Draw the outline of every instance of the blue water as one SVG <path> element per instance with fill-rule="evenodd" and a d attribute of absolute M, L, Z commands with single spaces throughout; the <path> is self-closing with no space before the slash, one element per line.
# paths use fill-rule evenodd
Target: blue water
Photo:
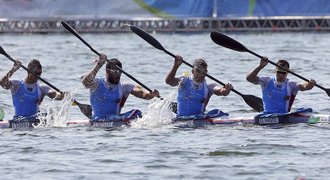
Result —
<path fill-rule="evenodd" d="M 1 179 L 155 179 L 294 179 L 301 177 L 308 179 L 326 179 L 330 176 L 329 153 L 330 145 L 328 139 L 330 125 L 310 126 L 303 124 L 275 128 L 252 126 L 215 126 L 199 128 L 178 128 L 160 123 L 170 114 L 153 109 L 161 100 L 146 101 L 130 96 L 123 111 L 127 111 L 133 108 L 139 108 L 149 119 L 144 125 L 131 128 L 121 128 L 109 130 L 80 127 L 71 128 L 58 126 L 54 127 L 41 127 L 31 130 L 0 129 Z M 70 34 L 45 34 L 41 35 L 21 34 L 1 34 L 0 44 L 12 58 L 21 60 L 25 66 L 33 58 L 39 59 L 43 65 L 43 77 L 61 90 L 72 92 L 72 96 L 80 102 L 88 103 L 88 90 L 83 88 L 80 77 L 88 72 L 93 66 L 93 60 L 98 57 L 76 38 Z M 329 33 L 244 33 L 229 35 L 243 44 L 249 49 L 276 62 L 280 58 L 288 59 L 294 71 L 308 79 L 312 78 L 326 88 L 330 87 L 328 66 L 330 67 Z M 249 53 L 232 51 L 214 44 L 207 33 L 200 34 L 153 34 L 167 50 L 175 54 L 180 54 L 191 64 L 195 58 L 205 58 L 209 65 L 209 74 L 225 83 L 230 82 L 240 93 L 261 96 L 260 87 L 248 83 L 245 79 L 246 74 L 259 63 L 259 59 Z M 110 57 L 117 57 L 123 62 L 123 69 L 152 89 L 157 88 L 164 98 L 172 97 L 176 89 L 165 84 L 164 79 L 173 63 L 172 57 L 154 48 L 135 35 L 130 34 L 81 34 L 97 51 L 106 53 Z M 207 110 L 219 108 L 233 116 L 251 116 L 255 114 L 238 94 L 233 93 L 225 97 L 211 97 Z M 323 90 L 316 88 L 310 91 L 299 92 L 293 108 L 312 107 L 316 113 L 329 114 L 329 98 Z M 76 106 L 66 106 L 68 102 L 54 102 L 45 98 L 42 106 L 46 109 L 50 106 L 60 108 L 65 106 L 64 121 L 86 119 Z M 0 89 L 0 102 L 6 112 L 5 119 L 10 119 L 13 114 L 13 110 L 9 91 Z M 2 77 L 12 66 L 12 62 L 0 56 L 0 71 Z M 274 67 L 270 64 L 261 71 L 261 75 L 272 75 Z M 21 80 L 26 74 L 22 68 L 12 78 Z M 188 66 L 182 65 L 177 74 L 192 71 Z M 290 74 L 288 78 L 301 82 L 303 81 Z M 103 76 L 105 71 L 103 67 L 97 75 Z M 122 80 L 135 83 L 123 75 Z"/>

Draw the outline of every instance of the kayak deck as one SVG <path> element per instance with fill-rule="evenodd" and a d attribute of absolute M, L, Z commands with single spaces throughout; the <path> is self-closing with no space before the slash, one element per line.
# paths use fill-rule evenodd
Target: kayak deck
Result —
<path fill-rule="evenodd" d="M 185 119 L 173 119 L 172 122 L 175 125 L 184 125 L 189 127 L 193 127 L 213 125 L 235 125 L 241 124 L 262 125 L 285 124 L 308 123 L 308 124 L 323 123 L 330 123 L 330 115 L 326 115 L 309 113 L 293 113 L 295 114 L 290 114 L 284 117 L 278 117 L 274 116 L 257 118 L 255 117 L 238 117 L 232 118 L 227 116 L 223 116 L 214 118 L 190 119 L 189 118 Z M 77 120 L 73 120 L 66 122 L 66 126 L 69 127 L 86 126 L 90 127 L 103 128 L 109 128 L 123 126 L 123 125 L 130 126 L 132 122 L 138 121 L 138 119 L 129 119 L 131 120 L 101 121 Z M 16 129 L 25 128 L 33 128 L 35 124 L 31 122 L 27 122 L 25 121 L 13 123 L 11 124 L 7 121 L 0 121 L 0 128 L 12 128 Z"/>
<path fill-rule="evenodd" d="M 289 124 L 306 123 L 310 124 L 321 123 L 330 123 L 330 115 L 315 114 L 307 113 L 297 113 L 295 114 L 291 114 L 287 116 L 281 117 L 277 117 L 275 116 L 258 118 L 254 117 L 240 117 L 232 118 L 226 117 L 212 118 L 208 118 L 197 120 L 180 120 L 180 122 L 190 122 L 190 124 L 198 126 L 199 125 L 215 125 L 220 124 L 224 125 L 233 124 L 245 124 L 262 125 L 283 124 Z"/>

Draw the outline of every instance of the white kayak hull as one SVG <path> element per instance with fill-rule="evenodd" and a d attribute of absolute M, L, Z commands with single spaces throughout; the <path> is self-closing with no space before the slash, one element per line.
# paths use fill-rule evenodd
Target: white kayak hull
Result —
<path fill-rule="evenodd" d="M 132 122 L 134 122 L 138 119 L 128 119 L 130 120 L 112 121 L 104 121 L 92 122 L 88 120 L 74 120 L 66 122 L 66 126 L 71 127 L 83 127 L 85 126 L 99 128 L 110 128 L 124 126 L 130 126 Z M 20 129 L 29 128 L 33 128 L 38 125 L 37 124 L 33 122 L 25 121 L 12 122 L 6 121 L 0 121 L 0 128 L 7 128 Z"/>
<path fill-rule="evenodd" d="M 330 115 L 313 114 L 307 113 L 300 113 L 296 114 L 292 114 L 287 117 L 283 118 L 284 117 L 274 117 L 260 118 L 258 119 L 254 117 L 238 117 L 234 118 L 226 117 L 208 118 L 202 119 L 184 120 L 174 121 L 174 123 L 186 123 L 194 126 L 215 125 L 228 125 L 241 124 L 262 125 L 284 124 L 289 124 L 306 123 L 310 124 L 321 123 L 330 123 Z"/>
<path fill-rule="evenodd" d="M 282 117 L 268 117 L 264 118 L 246 117 L 239 117 L 233 118 L 225 116 L 218 117 L 214 118 L 192 119 L 188 119 L 172 120 L 173 124 L 190 126 L 195 127 L 201 126 L 216 125 L 227 125 L 244 124 L 261 125 L 284 124 L 309 123 L 307 124 L 324 123 L 330 123 L 330 115 L 326 115 L 309 113 L 296 113 L 294 114 L 290 114 L 284 118 Z M 66 124 L 68 127 L 85 126 L 100 128 L 109 128 L 123 126 L 130 126 L 132 122 L 139 120 L 137 119 L 129 119 L 131 120 L 109 121 L 104 121 L 92 122 L 88 120 L 72 120 L 67 122 Z M 0 121 L 0 128 L 12 128 L 16 129 L 25 128 L 33 128 L 35 124 L 28 122 L 23 122 L 19 123 L 11 124 L 7 121 Z"/>

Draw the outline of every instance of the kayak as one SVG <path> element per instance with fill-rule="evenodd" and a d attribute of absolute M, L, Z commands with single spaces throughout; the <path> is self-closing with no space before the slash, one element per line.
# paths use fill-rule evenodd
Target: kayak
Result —
<path fill-rule="evenodd" d="M 86 126 L 100 128 L 110 128 L 124 126 L 130 126 L 132 122 L 134 122 L 138 119 L 128 119 L 124 120 L 116 121 L 118 120 L 99 121 L 95 122 L 88 120 L 73 120 L 66 122 L 66 125 L 69 127 L 79 127 Z M 34 121 L 24 121 L 26 120 L 18 121 L 14 121 L 8 120 L 10 121 L 0 121 L 0 128 L 7 128 L 20 129 L 33 128 L 38 125 L 38 123 Z"/>
<path fill-rule="evenodd" d="M 110 128 L 124 126 L 122 125 L 130 126 L 132 122 L 136 121 L 138 118 L 142 117 L 142 112 L 137 109 L 133 109 L 129 111 L 121 114 L 109 115 L 106 120 L 102 119 L 98 119 L 96 118 L 93 120 L 74 120 L 66 122 L 66 126 L 86 126 L 98 128 Z M 39 120 L 35 118 L 22 118 L 20 119 L 11 120 L 5 121 L 0 121 L 0 128 L 9 128 L 18 129 L 33 128 L 39 125 Z"/>
<path fill-rule="evenodd" d="M 181 126 L 183 125 L 189 127 L 196 127 L 212 125 L 237 125 L 241 124 L 262 125 L 287 124 L 305 123 L 309 124 L 324 123 L 330 123 L 330 115 L 315 114 L 303 113 L 299 113 L 297 114 L 293 114 L 284 119 L 279 117 L 269 117 L 257 119 L 254 117 L 237 117 L 233 118 L 227 117 L 205 118 L 197 119 L 189 118 L 191 119 L 173 119 L 172 122 L 173 124 Z M 89 126 L 87 127 L 106 128 L 110 128 L 124 126 L 131 126 L 132 122 L 137 122 L 138 119 L 128 119 L 130 120 L 112 121 L 104 121 L 94 122 L 87 120 L 72 120 L 65 123 L 69 127 L 82 127 Z M 15 129 L 28 128 L 33 128 L 36 124 L 32 122 L 26 122 L 22 121 L 22 122 L 9 123 L 9 121 L 0 121 L 0 128 L 11 128 Z"/>
<path fill-rule="evenodd" d="M 231 125 L 240 124 L 263 125 L 289 124 L 305 123 L 309 124 L 324 123 L 330 123 L 330 115 L 320 114 L 313 114 L 312 108 L 302 108 L 295 111 L 287 113 L 260 114 L 256 116 L 250 117 L 240 117 L 232 118 L 226 115 L 222 115 L 219 117 L 214 117 L 207 115 L 203 115 L 193 116 L 189 116 L 178 118 L 173 119 L 173 123 L 181 123 L 194 127 L 198 126 L 217 125 Z"/>
<path fill-rule="evenodd" d="M 316 114 L 300 113 L 296 113 L 298 114 L 292 114 L 285 117 L 286 118 L 280 117 L 275 117 L 277 116 L 269 117 L 258 118 L 254 117 L 241 117 L 231 118 L 227 117 L 213 118 L 194 119 L 178 120 L 173 120 L 175 124 L 176 123 L 182 123 L 182 122 L 188 125 L 188 126 L 192 126 L 196 127 L 197 126 L 218 125 L 229 125 L 242 124 L 261 125 L 265 125 L 286 124 L 290 124 L 305 123 L 309 124 L 324 123 L 330 123 L 330 115 Z"/>
<path fill-rule="evenodd" d="M 111 128 L 125 126 L 131 126 L 132 123 L 137 121 L 137 118 L 133 118 L 135 119 L 131 119 L 113 120 L 104 120 L 100 121 L 82 120 L 72 120 L 67 122 L 66 125 L 69 127 L 80 127 L 85 126 L 97 128 Z"/>
<path fill-rule="evenodd" d="M 299 109 L 296 111 L 288 113 L 276 114 L 260 114 L 256 116 L 246 117 L 235 117 L 233 118 L 224 113 L 218 116 L 208 114 L 202 115 L 190 116 L 186 116 L 172 119 L 170 124 L 173 124 L 177 126 L 196 127 L 214 125 L 237 125 L 241 124 L 260 125 L 292 124 L 302 123 L 311 124 L 321 123 L 330 124 L 330 115 L 320 114 L 314 114 L 310 108 L 306 109 Z M 65 123 L 69 127 L 79 127 L 84 126 L 100 128 L 110 128 L 124 126 L 131 126 L 133 122 L 138 122 L 139 119 L 135 117 L 135 118 L 118 119 L 108 120 L 100 120 L 96 121 L 84 120 L 71 120 Z M 12 128 L 16 129 L 21 128 L 32 128 L 36 125 L 35 122 L 19 121 L 15 122 L 7 121 L 0 121 L 0 128 Z"/>

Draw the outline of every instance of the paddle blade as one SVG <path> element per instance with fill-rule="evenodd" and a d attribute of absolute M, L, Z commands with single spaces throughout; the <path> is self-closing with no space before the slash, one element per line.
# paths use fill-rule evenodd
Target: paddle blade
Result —
<path fill-rule="evenodd" d="M 233 50 L 243 52 L 247 52 L 248 50 L 245 46 L 233 39 L 221 33 L 217 32 L 213 31 L 215 32 L 211 32 L 210 36 L 213 41 L 214 42 L 219 45 Z"/>
<path fill-rule="evenodd" d="M 148 33 L 138 27 L 137 27 L 133 25 L 129 25 L 129 28 L 136 34 L 143 39 L 156 48 L 160 50 L 164 51 L 165 49 L 157 40 Z"/>
<path fill-rule="evenodd" d="M 12 59 L 10 57 L 2 47 L 1 45 L 0 48 L 0 54 L 4 55 L 5 56 L 9 59 Z"/>
<path fill-rule="evenodd" d="M 77 105 L 82 113 L 87 117 L 90 119 L 91 119 L 92 115 L 92 109 L 91 105 L 86 104 L 82 104 L 78 102 L 75 100 L 73 100 L 73 105 Z"/>
<path fill-rule="evenodd" d="M 263 102 L 261 98 L 251 95 L 242 95 L 243 98 L 246 103 L 252 108 L 258 112 L 262 112 L 264 110 L 263 107 Z"/>
<path fill-rule="evenodd" d="M 77 33 L 70 25 L 63 21 L 61 21 L 62 26 L 70 32 L 75 35 L 77 35 Z"/>
<path fill-rule="evenodd" d="M 325 90 L 328 96 L 330 97 L 330 89 L 328 88 Z"/>

